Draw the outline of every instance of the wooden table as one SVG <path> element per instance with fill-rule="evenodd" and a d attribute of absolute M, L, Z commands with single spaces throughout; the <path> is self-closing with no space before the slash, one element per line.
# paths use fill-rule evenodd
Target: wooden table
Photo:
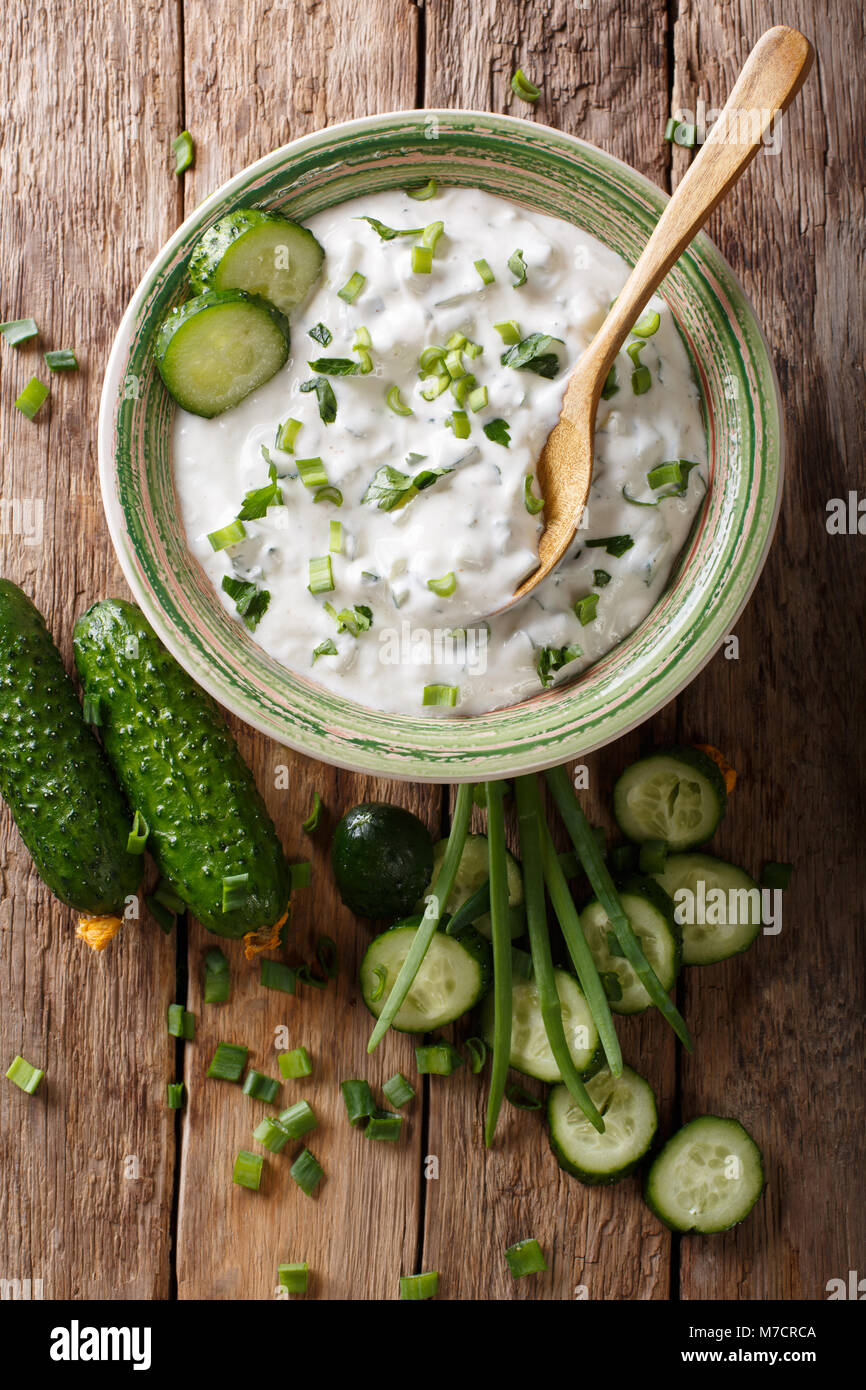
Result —
<path fill-rule="evenodd" d="M 42 888 L 4 808 L 0 849 L 0 1062 L 20 1052 L 48 1069 L 36 1101 L 0 1083 L 0 1274 L 41 1280 L 45 1298 L 272 1298 L 278 1261 L 308 1259 L 317 1298 L 394 1298 L 400 1273 L 439 1267 L 443 1298 L 824 1299 L 826 1283 L 866 1259 L 862 1171 L 864 823 L 862 536 L 827 533 L 826 502 L 859 487 L 863 455 L 863 73 L 861 7 L 857 3 L 567 0 L 354 0 L 46 1 L 38 10 L 13 0 L 3 10 L 0 244 L 3 319 L 34 314 L 43 333 L 39 345 L 1 351 L 2 572 L 23 585 L 45 613 L 68 660 L 74 618 L 96 597 L 126 592 L 102 517 L 96 470 L 96 410 L 107 353 L 122 311 L 146 265 L 181 219 L 230 174 L 285 141 L 343 118 L 424 104 L 514 111 L 592 140 L 671 189 L 691 157 L 661 139 L 670 109 L 721 106 L 750 45 L 771 22 L 795 23 L 818 45 L 817 66 L 785 122 L 778 153 L 762 155 L 710 229 L 745 284 L 771 342 L 787 410 L 788 479 L 779 532 L 755 596 L 737 626 L 738 659 L 720 656 L 651 724 L 592 758 L 589 809 L 598 822 L 618 769 L 657 739 L 708 740 L 723 748 L 741 775 L 718 849 L 756 869 L 766 857 L 796 864 L 780 935 L 763 937 L 745 958 L 682 976 L 678 998 L 699 1043 L 694 1061 L 681 1057 L 658 1016 L 626 1021 L 623 1049 L 657 1087 L 665 1128 L 705 1110 L 738 1115 L 767 1154 L 768 1192 L 745 1226 L 716 1239 L 672 1239 L 643 1205 L 636 1180 L 594 1192 L 558 1173 L 538 1118 L 508 1109 L 495 1150 L 480 1147 L 483 1089 L 471 1075 L 427 1081 L 400 1145 L 370 1145 L 344 1122 L 338 1080 L 414 1071 L 410 1040 L 394 1036 L 367 1062 L 368 1020 L 354 983 L 365 932 L 339 904 L 326 863 L 326 833 L 313 842 L 315 888 L 298 899 L 298 943 L 305 950 L 320 931 L 337 936 L 343 964 L 337 988 L 290 998 L 264 991 L 233 946 L 234 998 L 226 1009 L 201 1004 L 202 953 L 212 940 L 196 926 L 167 939 L 147 916 L 96 957 L 74 938 L 72 917 Z M 272 1158 L 260 1195 L 231 1186 L 231 1158 L 249 1137 L 255 1102 L 202 1077 L 217 1039 L 244 1040 L 272 1071 L 274 1031 L 281 1024 L 315 1056 L 315 1077 L 288 1092 L 309 1095 L 322 1120 L 310 1143 L 329 1176 L 312 1202 L 288 1181 L 286 1159 Z M 291 858 L 309 852 L 300 826 L 318 789 L 333 820 L 350 804 L 371 796 L 409 805 L 439 834 L 447 812 L 448 789 L 390 785 L 328 769 L 236 728 Z M 52 380 L 53 401 L 33 425 L 11 407 L 46 346 L 76 348 L 83 371 Z M 177 1123 L 163 1098 L 178 1061 L 165 1027 L 166 1004 L 180 998 L 199 1016 L 198 1035 L 182 1060 L 191 1101 Z M 502 1247 L 532 1233 L 543 1243 L 551 1268 L 545 1277 L 512 1281 Z M 16 533 L 11 499 L 41 499 L 43 542 Z M 195 170 L 175 178 L 169 143 L 186 126 L 196 140 Z M 513 100 L 508 81 L 520 63 L 543 89 L 535 110 Z"/>

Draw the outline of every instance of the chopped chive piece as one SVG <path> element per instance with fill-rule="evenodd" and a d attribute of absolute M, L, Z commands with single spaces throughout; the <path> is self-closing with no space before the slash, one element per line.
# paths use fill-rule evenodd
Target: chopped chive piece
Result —
<path fill-rule="evenodd" d="M 653 310 L 646 310 L 642 316 L 632 328 L 631 333 L 643 338 L 648 338 L 654 335 L 658 331 L 661 321 L 659 313 Z"/>
<path fill-rule="evenodd" d="M 49 388 L 34 375 L 29 381 L 15 401 L 15 407 L 29 419 L 33 420 L 42 405 L 49 395 Z"/>
<path fill-rule="evenodd" d="M 683 473 L 681 460 L 665 462 L 651 469 L 646 475 L 649 486 L 654 490 L 667 486 L 672 486 L 678 489 L 683 488 Z M 688 471 L 692 468 L 690 464 Z"/>
<path fill-rule="evenodd" d="M 428 401 L 432 401 L 448 389 L 450 383 L 450 379 L 447 372 L 442 371 L 433 382 L 422 391 L 422 397 Z"/>
<path fill-rule="evenodd" d="M 506 347 L 520 343 L 520 331 L 518 322 L 514 320 L 495 322 L 494 328 L 500 336 Z"/>
<path fill-rule="evenodd" d="M 195 153 L 193 140 L 188 131 L 184 129 L 172 142 L 171 148 L 175 156 L 175 174 L 180 175 L 193 165 Z"/>
<path fill-rule="evenodd" d="M 422 706 L 454 707 L 457 703 L 459 692 L 459 687 L 440 684 L 432 684 L 424 687 L 422 695 Z"/>
<path fill-rule="evenodd" d="M 486 1041 L 479 1037 L 467 1038 L 464 1044 L 471 1072 L 478 1075 L 483 1068 L 486 1060 L 488 1049 Z"/>
<path fill-rule="evenodd" d="M 601 392 L 601 397 L 605 400 L 609 399 L 618 392 L 620 388 L 617 383 L 616 369 L 614 364 L 610 369 Z"/>
<path fill-rule="evenodd" d="M 217 1046 L 214 1056 L 207 1072 L 207 1077 L 233 1082 L 240 1081 L 247 1063 L 248 1049 L 242 1045 L 236 1045 L 220 1041 Z"/>
<path fill-rule="evenodd" d="M 273 1103 L 279 1093 L 281 1083 L 252 1068 L 247 1073 L 242 1088 L 243 1094 L 255 1099 L 263 1100 L 267 1103 Z"/>
<path fill-rule="evenodd" d="M 473 263 L 476 270 L 485 286 L 495 282 L 495 276 L 486 259 L 481 258 Z"/>
<path fill-rule="evenodd" d="M 314 1156 L 308 1149 L 304 1149 L 292 1165 L 290 1169 L 290 1175 L 293 1180 L 307 1196 L 311 1196 L 324 1176 L 324 1171 Z"/>
<path fill-rule="evenodd" d="M 302 383 L 299 389 L 302 393 L 316 392 L 320 417 L 324 424 L 329 424 L 335 421 L 337 413 L 337 406 L 336 397 L 329 381 L 323 376 L 317 376 L 309 381 Z"/>
<path fill-rule="evenodd" d="M 308 335 L 322 346 L 326 347 L 331 343 L 333 336 L 328 327 L 319 321 L 312 329 L 308 330 Z"/>
<path fill-rule="evenodd" d="M 687 148 L 693 147 L 697 140 L 697 127 L 695 123 L 679 122 L 671 117 L 666 124 L 664 135 L 665 140 Z"/>
<path fill-rule="evenodd" d="M 140 812 L 136 810 L 127 841 L 127 852 L 136 855 L 140 855 L 144 853 L 146 843 L 149 833 L 149 828 L 147 822 Z"/>
<path fill-rule="evenodd" d="M 360 349 L 368 349 L 372 347 L 372 338 L 368 329 L 364 326 L 359 326 L 356 330 L 355 337 L 353 343 L 353 351 L 357 351 Z"/>
<path fill-rule="evenodd" d="M 639 870 L 641 874 L 652 874 L 663 873 L 667 856 L 669 852 L 667 842 L 661 839 L 650 839 L 641 844 L 639 852 Z"/>
<path fill-rule="evenodd" d="M 5 1074 L 8 1079 L 26 1094 L 31 1095 L 35 1094 L 45 1074 L 44 1070 L 34 1066 L 25 1060 L 21 1055 L 17 1055 L 13 1060 L 9 1068 Z"/>
<path fill-rule="evenodd" d="M 264 1162 L 262 1157 L 240 1149 L 234 1164 L 232 1177 L 235 1184 L 253 1190 L 259 1190 Z"/>
<path fill-rule="evenodd" d="M 435 250 L 437 244 L 444 230 L 444 223 L 441 221 L 434 221 L 426 226 L 423 230 L 421 237 L 420 244 L 422 248 L 429 248 L 431 252 Z"/>
<path fill-rule="evenodd" d="M 350 277 L 343 287 L 337 292 L 339 297 L 350 304 L 355 302 L 362 290 L 366 281 L 366 277 L 359 272 L 355 271 Z"/>
<path fill-rule="evenodd" d="M 420 1301 L 432 1299 L 438 1295 L 438 1271 L 433 1270 L 421 1274 L 399 1277 L 400 1301 Z"/>
<path fill-rule="evenodd" d="M 532 474 L 527 474 L 524 479 L 524 500 L 526 509 L 530 514 L 535 515 L 543 510 L 545 503 L 543 498 L 536 498 L 533 493 L 533 485 L 535 480 Z"/>
<path fill-rule="evenodd" d="M 464 1065 L 464 1059 L 449 1041 L 440 1040 L 432 1044 L 417 1046 L 415 1050 L 417 1071 L 421 1074 L 428 1074 L 448 1076 Z"/>
<path fill-rule="evenodd" d="M 314 792 L 312 809 L 309 815 L 302 823 L 302 828 L 307 835 L 312 835 L 318 827 L 324 807 L 324 804 L 318 792 Z"/>
<path fill-rule="evenodd" d="M 296 992 L 297 976 L 297 969 L 283 962 L 269 959 L 262 959 L 260 982 L 263 987 L 280 991 L 293 996 Z"/>
<path fill-rule="evenodd" d="M 223 575 L 220 586 L 234 601 L 238 615 L 249 630 L 254 631 L 270 604 L 270 591 L 258 588 L 255 582 L 241 580 L 229 575 Z"/>
<path fill-rule="evenodd" d="M 611 575 L 605 569 L 594 569 L 593 574 L 593 584 L 598 588 L 606 587 L 611 582 Z"/>
<path fill-rule="evenodd" d="M 488 389 L 485 384 L 472 390 L 468 396 L 468 404 L 471 410 L 476 413 L 487 406 L 488 402 Z"/>
<path fill-rule="evenodd" d="M 616 558 L 620 557 L 628 550 L 633 547 L 634 542 L 631 536 L 627 534 L 585 541 L 587 548 L 604 548 L 606 553 Z"/>
<path fill-rule="evenodd" d="M 534 1238 L 527 1238 L 506 1249 L 505 1257 L 512 1275 L 517 1278 L 533 1273 L 546 1271 L 548 1267 L 538 1241 Z"/>
<path fill-rule="evenodd" d="M 532 1095 L 522 1086 L 515 1084 L 511 1084 L 506 1087 L 505 1097 L 511 1105 L 518 1109 L 529 1111 L 542 1109 L 542 1101 L 537 1097 Z"/>
<path fill-rule="evenodd" d="M 0 332 L 8 344 L 16 346 L 37 336 L 39 331 L 36 322 L 32 317 L 9 321 L 0 324 Z"/>
<path fill-rule="evenodd" d="M 470 393 L 476 386 L 476 378 L 470 372 L 461 377 L 450 380 L 449 387 L 458 405 L 462 407 L 465 404 Z"/>
<path fill-rule="evenodd" d="M 297 1079 L 312 1074 L 313 1068 L 312 1061 L 306 1048 L 302 1047 L 289 1051 L 280 1054 L 278 1060 L 279 1069 L 284 1079 Z"/>
<path fill-rule="evenodd" d="M 368 1082 L 364 1080 L 352 1079 L 340 1082 L 340 1087 L 350 1125 L 355 1126 L 365 1124 L 378 1110 Z"/>
<path fill-rule="evenodd" d="M 253 1138 L 264 1146 L 270 1152 L 279 1154 L 292 1137 L 276 1117 L 267 1116 L 256 1127 L 253 1132 Z"/>
<path fill-rule="evenodd" d="M 309 1277 L 308 1263 L 304 1263 L 282 1264 L 278 1266 L 278 1276 L 279 1284 L 291 1293 L 306 1293 L 308 1289 Z"/>
<path fill-rule="evenodd" d="M 245 905 L 249 896 L 249 873 L 243 873 L 236 875 L 230 875 L 223 878 L 222 883 L 222 910 L 224 914 L 237 910 Z"/>
<path fill-rule="evenodd" d="M 510 447 L 510 425 L 501 417 L 484 424 L 483 429 L 484 433 L 491 441 L 499 444 L 506 448 Z"/>
<path fill-rule="evenodd" d="M 382 1085 L 382 1089 L 385 1096 L 395 1108 L 400 1109 L 414 1099 L 416 1092 L 403 1074 L 398 1072 Z"/>
<path fill-rule="evenodd" d="M 596 593 L 591 593 L 576 601 L 573 607 L 574 611 L 582 626 L 587 626 L 597 618 L 597 607 L 600 596 Z"/>
<path fill-rule="evenodd" d="M 435 345 L 430 345 L 422 350 L 419 356 L 419 366 L 423 375 L 438 373 L 447 354 L 446 348 Z"/>
<path fill-rule="evenodd" d="M 531 82 L 522 69 L 518 67 L 511 80 L 512 91 L 522 100 L 531 104 L 536 102 L 541 95 L 540 89 Z"/>
<path fill-rule="evenodd" d="M 307 962 L 298 969 L 298 980 L 300 984 L 304 984 L 322 991 L 327 988 L 327 980 L 315 973 L 311 964 Z"/>
<path fill-rule="evenodd" d="M 412 258 L 411 265 L 413 273 L 432 274 L 433 254 L 433 250 L 416 243 L 412 250 Z"/>
<path fill-rule="evenodd" d="M 794 866 L 787 862 L 769 861 L 763 866 L 760 881 L 763 888 L 786 890 L 789 886 Z"/>
<path fill-rule="evenodd" d="M 170 1036 L 187 1040 L 195 1039 L 195 1015 L 186 1011 L 182 1004 L 170 1004 L 167 1011 L 167 1030 Z"/>
<path fill-rule="evenodd" d="M 411 407 L 406 404 L 402 399 L 399 386 L 393 384 L 386 393 L 386 402 L 390 409 L 396 414 L 400 416 L 408 416 L 414 413 Z"/>
<path fill-rule="evenodd" d="M 465 355 L 473 361 L 483 354 L 483 345 L 469 341 L 468 340 L 463 350 Z"/>
<path fill-rule="evenodd" d="M 296 462 L 300 479 L 306 488 L 316 488 L 327 485 L 328 479 L 321 457 L 317 456 L 311 458 L 297 459 Z"/>
<path fill-rule="evenodd" d="M 312 1107 L 306 1100 L 300 1100 L 280 1113 L 277 1118 L 280 1125 L 292 1139 L 298 1139 L 318 1126 L 318 1120 Z"/>
<path fill-rule="evenodd" d="M 429 200 L 436 196 L 437 190 L 437 183 L 435 179 L 430 178 L 427 183 L 413 189 L 408 189 L 404 190 L 408 196 L 417 201 L 424 201 Z"/>
<path fill-rule="evenodd" d="M 647 346 L 646 342 L 636 340 L 629 343 L 625 349 L 633 364 L 637 368 L 641 366 L 641 360 L 640 355 L 643 350 Z"/>
<path fill-rule="evenodd" d="M 466 375 L 466 368 L 462 359 L 462 348 L 458 347 L 448 352 L 444 360 L 445 369 L 452 380 L 456 380 Z"/>
<path fill-rule="evenodd" d="M 330 936 L 324 935 L 318 938 L 316 945 L 316 958 L 320 968 L 328 979 L 336 979 L 339 973 L 338 962 L 338 952 L 336 942 Z"/>
<path fill-rule="evenodd" d="M 323 557 L 312 558 L 309 562 L 309 591 L 314 594 L 333 591 L 334 585 L 330 554 Z"/>
<path fill-rule="evenodd" d="M 446 425 L 453 429 L 455 437 L 459 439 L 464 439 L 470 436 L 471 426 L 466 412 L 462 410 L 454 410 L 446 419 Z"/>
<path fill-rule="evenodd" d="M 166 935 L 170 934 L 175 924 L 175 916 L 170 912 L 152 895 L 146 895 L 145 902 L 148 909 Z"/>
<path fill-rule="evenodd" d="M 185 1087 L 184 1082 L 180 1082 L 167 1084 L 167 1102 L 168 1108 L 175 1110 L 183 1107 Z"/>
<path fill-rule="evenodd" d="M 582 655 L 582 648 L 577 644 L 570 644 L 562 647 L 544 647 L 540 649 L 536 662 L 536 669 L 541 684 L 546 688 L 552 684 L 554 674 L 567 665 Z"/>
<path fill-rule="evenodd" d="M 647 393 L 652 388 L 652 378 L 649 368 L 642 364 L 632 372 L 631 377 L 632 390 L 635 395 L 639 396 Z"/>
<path fill-rule="evenodd" d="M 245 539 L 246 533 L 243 522 L 236 518 L 226 526 L 208 534 L 208 539 L 214 552 L 224 549 Z"/>
<path fill-rule="evenodd" d="M 439 596 L 446 597 L 454 593 L 457 586 L 457 580 L 454 572 L 449 572 L 440 579 L 431 579 L 427 581 L 427 587 Z"/>
<path fill-rule="evenodd" d="M 310 861 L 300 861 L 289 866 L 291 878 L 291 891 L 294 892 L 305 888 L 309 886 L 311 881 L 311 870 L 312 866 Z"/>
<path fill-rule="evenodd" d="M 328 484 L 317 489 L 313 499 L 314 503 L 330 502 L 338 507 L 342 506 L 343 500 L 343 494 L 341 490 L 334 485 Z"/>
<path fill-rule="evenodd" d="M 80 368 L 75 352 L 68 349 L 47 351 L 43 354 L 44 360 L 51 371 L 76 371 Z"/>
<path fill-rule="evenodd" d="M 525 262 L 523 258 L 523 250 L 517 249 L 508 260 L 508 268 L 515 277 L 512 287 L 517 288 L 522 286 L 526 283 L 527 275 L 527 270 Z"/>
<path fill-rule="evenodd" d="M 204 997 L 206 1003 L 220 1003 L 228 1001 L 230 992 L 230 977 L 228 960 L 220 948 L 212 948 L 205 954 L 205 976 Z"/>
<path fill-rule="evenodd" d="M 404 1120 L 404 1116 L 385 1111 L 377 1111 L 369 1120 L 365 1130 L 365 1137 L 370 1140 L 389 1142 L 395 1142 L 400 1139 Z"/>

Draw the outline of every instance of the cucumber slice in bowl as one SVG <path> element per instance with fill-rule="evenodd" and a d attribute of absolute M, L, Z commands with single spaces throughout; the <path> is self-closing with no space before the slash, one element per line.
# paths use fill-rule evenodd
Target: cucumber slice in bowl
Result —
<path fill-rule="evenodd" d="M 473 928 L 469 927 L 453 938 L 442 931 L 436 932 L 413 983 L 392 1024 L 399 1031 L 416 1034 L 434 1031 L 460 1017 L 478 1003 L 489 987 L 492 975 L 490 946 Z M 398 923 L 372 941 L 360 966 L 360 988 L 365 1003 L 374 1018 L 380 1016 L 415 937 L 421 918 L 417 916 Z"/>
<path fill-rule="evenodd" d="M 482 834 L 472 834 L 467 837 L 453 889 L 445 909 L 451 915 L 483 885 L 489 881 L 488 838 Z M 509 922 L 512 940 L 518 938 L 525 932 L 525 913 L 522 875 L 519 862 L 506 850 L 506 869 L 508 893 Z M 448 841 L 444 838 L 434 845 L 433 873 L 427 891 L 430 891 L 440 869 Z M 484 912 L 472 924 L 488 941 L 491 936 L 491 921 L 489 912 Z"/>
<path fill-rule="evenodd" d="M 757 883 L 743 870 L 725 861 L 703 854 L 674 854 L 667 858 L 663 871 L 652 876 L 674 901 L 675 916 L 681 928 L 684 965 L 706 965 L 719 962 L 748 949 L 762 930 L 761 891 Z"/>
<path fill-rule="evenodd" d="M 512 982 L 512 1021 L 510 1066 L 526 1075 L 548 1083 L 562 1082 L 562 1077 L 548 1042 L 536 982 L 531 978 Z M 576 979 L 565 970 L 555 969 L 554 977 L 562 1009 L 563 1025 L 569 1049 L 577 1070 L 584 1078 L 598 1070 L 603 1054 L 600 1048 L 598 1032 L 584 995 Z M 494 1016 L 492 996 L 488 996 L 482 1007 L 481 1022 L 482 1035 L 492 1047 Z"/>
<path fill-rule="evenodd" d="M 171 311 L 160 328 L 154 349 L 155 362 L 169 392 L 181 408 L 210 419 L 233 407 L 269 379 L 284 365 L 289 353 L 289 324 L 280 311 L 264 300 L 236 291 L 206 291 Z"/>
<path fill-rule="evenodd" d="M 743 1126 L 736 1120 L 714 1116 L 701 1116 L 684 1125 L 665 1145 L 652 1164 L 645 1182 L 645 1199 L 652 1210 L 670 1229 L 683 1232 L 715 1233 L 726 1230 L 742 1221 L 749 1213 L 763 1190 L 764 1178 L 761 1151 Z"/>
<path fill-rule="evenodd" d="M 681 933 L 674 917 L 673 902 L 652 878 L 628 876 L 617 884 L 623 909 L 631 924 L 646 958 L 665 990 L 670 990 L 679 972 L 681 963 Z M 598 899 L 593 899 L 585 907 L 580 918 L 581 926 L 601 977 L 612 1011 L 621 1014 L 641 1013 L 651 1006 L 650 996 L 621 950 L 606 910 Z"/>
<path fill-rule="evenodd" d="M 657 1132 L 658 1120 L 655 1096 L 647 1081 L 629 1066 L 624 1066 L 621 1077 L 615 1079 L 606 1067 L 587 1082 L 587 1091 L 604 1119 L 605 1131 L 600 1134 L 585 1117 L 570 1095 L 565 1085 L 554 1086 L 549 1094 L 547 1112 L 550 1145 L 561 1168 L 587 1185 L 608 1185 L 619 1181 L 632 1172 L 650 1150 Z"/>
<path fill-rule="evenodd" d="M 221 217 L 202 237 L 192 252 L 189 268 L 190 281 L 195 291 L 236 289 L 265 298 L 287 316 L 304 299 L 321 272 L 325 252 L 309 230 L 280 215 L 255 209 L 242 209 Z"/>
<path fill-rule="evenodd" d="M 688 850 L 703 844 L 712 836 L 725 813 L 727 794 L 724 778 L 717 764 L 698 748 L 676 747 L 657 752 L 635 762 L 624 770 L 614 788 L 614 813 L 621 830 L 631 840 L 640 843 L 652 839 L 665 840 L 671 852 Z"/>

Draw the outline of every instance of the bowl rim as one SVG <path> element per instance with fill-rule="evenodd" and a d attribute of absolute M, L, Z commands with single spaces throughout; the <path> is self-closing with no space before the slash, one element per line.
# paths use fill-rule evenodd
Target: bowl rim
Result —
<path fill-rule="evenodd" d="M 106 363 L 99 410 L 97 442 L 99 480 L 105 517 L 114 550 L 130 591 L 159 638 L 187 673 L 227 711 L 269 738 L 308 757 L 345 770 L 395 780 L 435 785 L 478 781 L 480 773 L 484 778 L 539 772 L 576 756 L 581 758 L 621 738 L 648 721 L 674 700 L 710 663 L 741 616 L 761 577 L 778 524 L 786 474 L 786 425 L 778 376 L 765 330 L 737 273 L 707 233 L 701 229 L 693 241 L 710 249 L 742 301 L 765 354 L 778 429 L 776 454 L 777 488 L 760 551 L 752 562 L 754 571 L 727 616 L 726 629 L 682 676 L 666 682 L 649 709 L 637 712 L 608 735 L 592 737 L 576 752 L 553 754 L 546 744 L 534 750 L 535 757 L 522 752 L 502 753 L 502 767 L 492 768 L 482 759 L 475 772 L 464 770 L 474 755 L 454 750 L 448 771 L 402 770 L 386 764 L 377 770 L 346 757 L 317 750 L 313 753 L 303 741 L 278 734 L 264 716 L 256 717 L 255 707 L 239 710 L 212 669 L 178 641 L 170 624 L 164 622 L 162 609 L 128 551 L 125 517 L 116 487 L 115 418 L 125 360 L 135 324 L 159 268 L 195 226 L 206 223 L 213 212 L 252 177 L 314 147 L 322 140 L 401 121 L 423 123 L 428 118 L 479 120 L 515 130 L 542 132 L 577 149 L 584 149 L 625 171 L 652 199 L 667 204 L 672 196 L 633 166 L 595 144 L 543 122 L 529 121 L 522 117 L 462 107 L 422 107 L 380 112 L 339 122 L 296 137 L 240 169 L 198 204 L 150 259 L 121 318 Z M 446 721 L 465 731 L 481 715 Z M 348 701 L 362 711 L 368 708 L 355 701 Z"/>

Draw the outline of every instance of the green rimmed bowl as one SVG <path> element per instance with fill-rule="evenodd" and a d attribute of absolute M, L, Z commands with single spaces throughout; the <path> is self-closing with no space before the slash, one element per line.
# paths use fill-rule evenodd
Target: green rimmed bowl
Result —
<path fill-rule="evenodd" d="M 350 197 L 426 180 L 474 186 L 576 223 L 634 263 L 667 201 L 665 194 L 626 165 L 585 142 L 535 123 L 484 113 L 445 110 L 392 113 L 348 122 L 292 142 L 244 170 L 207 199 L 173 236 L 151 265 L 125 313 L 110 356 L 101 403 L 99 438 L 100 479 L 110 532 L 129 586 L 155 630 L 189 673 L 237 716 L 282 743 L 333 764 L 382 776 L 428 781 L 482 780 L 556 764 L 609 742 L 652 715 L 694 677 L 729 632 L 756 583 L 773 534 L 782 487 L 783 430 L 778 387 L 767 344 L 738 279 L 707 237 L 700 235 L 667 278 L 662 288 L 690 355 L 704 400 L 710 463 L 709 493 L 665 593 L 640 628 L 575 681 L 512 707 L 481 716 L 428 719 L 374 712 L 282 667 L 230 618 L 186 545 L 173 483 L 170 430 L 174 408 L 153 365 L 152 346 L 164 314 L 185 297 L 188 256 L 203 230 L 223 214 L 247 205 L 280 210 L 298 221 Z"/>

